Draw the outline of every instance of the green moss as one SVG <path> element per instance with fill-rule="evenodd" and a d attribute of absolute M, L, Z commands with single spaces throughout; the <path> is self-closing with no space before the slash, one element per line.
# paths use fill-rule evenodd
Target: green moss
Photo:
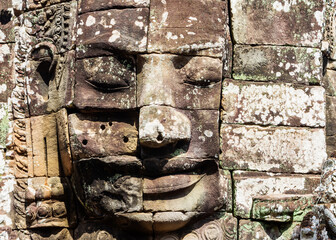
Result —
<path fill-rule="evenodd" d="M 5 114 L 1 120 L 0 118 L 0 145 L 5 146 L 6 142 L 7 135 L 9 127 L 8 112 L 7 107 L 3 107 L 5 112 Z"/>

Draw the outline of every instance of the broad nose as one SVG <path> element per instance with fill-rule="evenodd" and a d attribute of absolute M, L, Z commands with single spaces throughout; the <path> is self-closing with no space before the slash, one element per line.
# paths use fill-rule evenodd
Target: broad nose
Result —
<path fill-rule="evenodd" d="M 186 115 L 179 111 L 171 107 L 163 106 L 145 106 L 140 109 L 139 126 L 139 132 L 140 144 L 147 147 L 156 148 L 162 147 L 168 144 L 175 143 L 182 140 L 185 141 L 189 141 L 191 137 L 191 123 L 189 119 Z"/>

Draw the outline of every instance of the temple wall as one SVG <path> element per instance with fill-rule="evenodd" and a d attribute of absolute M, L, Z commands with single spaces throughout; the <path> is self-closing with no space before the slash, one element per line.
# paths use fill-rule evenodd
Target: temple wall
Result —
<path fill-rule="evenodd" d="M 321 176 L 328 177 L 328 167 L 323 164 L 336 158 L 336 91 L 335 4 L 333 0 L 183 0 L 119 0 L 111 1 L 95 0 L 1 0 L 0 5 L 0 239 L 146 239 L 150 240 L 189 239 L 312 239 L 303 237 L 301 222 L 314 205 L 334 203 L 336 199 L 322 198 L 315 190 L 320 186 Z M 74 193 L 73 178 L 86 182 L 84 177 L 74 171 L 80 168 L 80 158 L 132 155 L 133 165 L 140 145 L 156 148 L 159 143 L 147 137 L 148 125 L 108 117 L 97 120 L 96 106 L 102 111 L 117 110 L 119 119 L 127 118 L 122 113 L 136 108 L 136 115 L 151 117 L 162 114 L 176 117 L 180 121 L 163 123 L 164 127 L 171 125 L 170 139 L 185 140 L 187 135 L 191 140 L 187 150 L 181 148 L 188 164 L 199 158 L 214 159 L 218 166 L 218 172 L 205 174 L 209 183 L 221 188 L 213 190 L 200 180 L 191 197 L 174 202 L 174 193 L 169 198 L 174 208 L 154 200 L 142 203 L 126 203 L 123 211 L 143 209 L 154 216 L 141 227 L 154 233 L 136 237 L 119 233 L 118 228 L 126 222 L 123 215 L 110 225 L 98 218 L 85 215 Z M 83 76 L 92 74 L 87 65 L 108 71 L 113 67 L 118 70 L 111 73 L 126 76 L 131 79 L 130 88 L 117 95 L 90 90 Z M 206 204 L 198 206 L 192 198 L 202 191 L 206 193 L 201 201 L 208 202 L 210 207 L 222 206 L 211 213 L 176 230 L 167 230 L 156 213 L 166 207 L 170 212 L 189 213 L 210 211 Z M 185 87 L 174 77 L 183 75 L 185 83 L 210 67 L 215 83 L 208 88 L 203 85 Z M 56 65 L 50 65 L 48 71 L 55 70 L 54 79 L 45 80 L 39 64 L 38 53 L 57 61 Z M 111 49 L 131 53 L 134 58 L 126 58 L 127 67 L 117 65 L 117 57 L 110 55 Z M 122 144 L 111 138 L 101 141 L 105 128 L 110 126 L 115 136 L 129 134 Z M 41 42 L 52 42 L 55 49 L 51 55 L 45 52 L 35 52 Z M 193 66 L 187 68 L 175 66 L 175 54 Z M 141 188 L 137 178 L 132 178 L 132 186 Z M 98 40 L 109 43 L 103 47 L 94 45 Z M 152 105 L 161 105 L 158 113 L 151 109 Z M 100 127 L 99 133 L 88 134 Z M 162 81 L 155 74 L 165 75 Z M 37 71 L 42 77 L 37 82 Z M 99 29 L 102 22 L 108 26 Z M 90 145 L 92 140 L 98 141 L 95 145 Z M 327 190 L 333 194 L 334 186 Z M 46 88 L 41 79 L 48 82 Z M 168 89 L 172 89 L 172 94 L 168 96 Z M 103 56 L 99 61 L 91 60 Z"/>

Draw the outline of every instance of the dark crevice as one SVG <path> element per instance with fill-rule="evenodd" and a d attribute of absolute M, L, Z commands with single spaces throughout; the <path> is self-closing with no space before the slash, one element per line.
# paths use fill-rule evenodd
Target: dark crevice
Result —
<path fill-rule="evenodd" d="M 10 22 L 12 17 L 12 15 L 11 11 L 7 10 L 1 10 L 0 13 L 0 21 L 1 25 L 4 25 Z"/>

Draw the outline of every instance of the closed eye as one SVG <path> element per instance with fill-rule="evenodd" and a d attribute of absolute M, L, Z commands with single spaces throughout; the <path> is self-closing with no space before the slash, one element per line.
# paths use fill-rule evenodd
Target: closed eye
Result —
<path fill-rule="evenodd" d="M 118 76 L 112 76 L 108 74 L 98 73 L 100 74 L 95 74 L 94 77 L 87 78 L 86 81 L 87 83 L 96 89 L 102 92 L 107 92 L 118 91 L 124 89 L 126 89 L 130 87 L 127 81 L 124 79 Z"/>

